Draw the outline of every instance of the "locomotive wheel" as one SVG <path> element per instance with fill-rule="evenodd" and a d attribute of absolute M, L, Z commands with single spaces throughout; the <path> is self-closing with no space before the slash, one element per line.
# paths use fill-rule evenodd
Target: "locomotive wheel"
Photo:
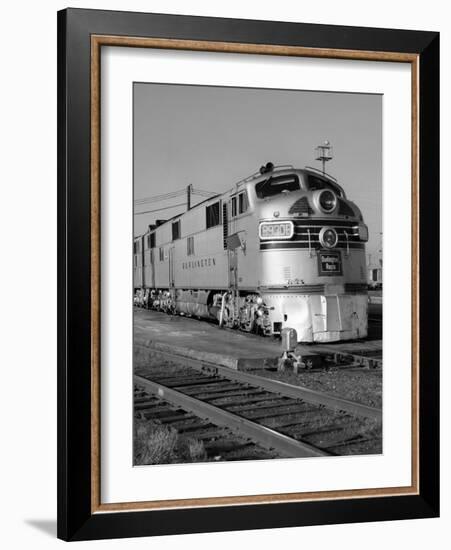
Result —
<path fill-rule="evenodd" d="M 233 329 L 237 327 L 237 325 L 232 316 L 230 315 L 228 315 L 226 324 L 229 328 Z"/>
<path fill-rule="evenodd" d="M 224 307 L 223 318 L 223 326 L 225 326 L 232 329 L 235 328 L 235 323 L 228 307 Z"/>

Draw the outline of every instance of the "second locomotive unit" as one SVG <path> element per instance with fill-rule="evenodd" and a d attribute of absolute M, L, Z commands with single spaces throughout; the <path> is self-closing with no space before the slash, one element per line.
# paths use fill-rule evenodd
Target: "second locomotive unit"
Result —
<path fill-rule="evenodd" d="M 229 191 L 206 200 L 174 218 L 149 226 L 148 232 L 134 239 L 134 282 L 135 304 L 172 313 L 216 320 L 220 325 L 266 335 L 278 335 L 284 327 L 295 328 L 300 342 L 328 342 L 367 337 L 368 314 L 367 281 L 365 253 L 368 231 L 359 208 L 347 198 L 343 189 L 330 175 L 313 168 L 296 169 L 291 166 L 274 166 L 269 163 L 254 174 L 236 183 Z"/>

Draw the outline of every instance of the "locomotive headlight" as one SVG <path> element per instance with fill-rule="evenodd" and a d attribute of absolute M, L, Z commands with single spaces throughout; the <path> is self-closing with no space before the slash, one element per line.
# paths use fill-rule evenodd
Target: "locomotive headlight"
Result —
<path fill-rule="evenodd" d="M 321 210 L 326 213 L 330 213 L 336 209 L 337 203 L 337 198 L 334 192 L 329 189 L 324 189 L 326 190 L 321 191 L 318 197 L 318 202 Z"/>
<path fill-rule="evenodd" d="M 333 248 L 337 245 L 338 241 L 338 235 L 335 229 L 331 228 L 323 227 L 319 234 L 319 239 L 322 246 L 329 249 Z"/>
<path fill-rule="evenodd" d="M 369 238 L 369 234 L 367 225 L 362 223 L 352 229 L 358 234 L 360 241 L 365 242 L 367 242 Z"/>
<path fill-rule="evenodd" d="M 259 235 L 260 239 L 265 240 L 289 239 L 294 235 L 294 226 L 292 221 L 285 221 L 283 222 L 264 222 L 260 223 L 259 230 Z"/>

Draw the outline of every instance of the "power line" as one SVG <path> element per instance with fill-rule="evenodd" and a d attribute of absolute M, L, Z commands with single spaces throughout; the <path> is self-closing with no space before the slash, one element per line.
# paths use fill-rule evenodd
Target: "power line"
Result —
<path fill-rule="evenodd" d="M 136 204 L 143 204 L 151 202 L 157 202 L 170 199 L 180 195 L 186 194 L 186 190 L 181 190 L 179 191 L 173 192 L 165 194 L 158 195 L 150 197 L 140 198 L 142 199 L 137 199 L 133 202 Z"/>
<path fill-rule="evenodd" d="M 192 192 L 195 194 L 200 195 L 205 197 L 218 195 L 216 194 L 218 193 L 207 191 L 195 189 L 192 189 Z"/>
<path fill-rule="evenodd" d="M 143 214 L 152 213 L 164 210 L 166 210 L 179 207 L 182 206 L 186 206 L 187 203 L 185 202 L 183 203 L 181 203 L 174 205 L 160 208 L 146 211 L 138 212 L 134 213 L 134 215 L 139 215 Z"/>
<path fill-rule="evenodd" d="M 133 200 L 135 205 L 141 205 L 168 200 L 186 194 L 186 188 L 181 190 L 163 194 Z M 212 197 L 218 194 L 213 192 L 202 190 L 196 189 L 192 189 L 191 193 L 207 198 Z"/>

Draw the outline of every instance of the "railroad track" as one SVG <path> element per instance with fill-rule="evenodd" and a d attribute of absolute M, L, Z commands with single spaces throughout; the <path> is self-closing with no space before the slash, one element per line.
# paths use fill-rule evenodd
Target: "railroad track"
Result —
<path fill-rule="evenodd" d="M 315 353 L 324 354 L 330 358 L 332 364 L 337 368 L 356 369 L 381 369 L 383 365 L 382 350 L 364 350 L 360 349 L 356 350 L 343 348 L 342 349 L 338 349 L 332 345 L 327 345 L 319 344 L 315 349 Z"/>
<path fill-rule="evenodd" d="M 134 386 L 134 408 L 135 418 L 140 422 L 150 420 L 154 426 L 157 424 L 177 431 L 179 436 L 188 441 L 193 438 L 202 443 L 209 460 L 240 460 L 277 458 L 278 454 L 263 447 L 251 439 L 243 436 L 230 428 L 212 423 L 209 419 L 195 414 L 144 389 L 144 385 L 139 383 Z"/>
<path fill-rule="evenodd" d="M 271 456 L 288 457 L 306 457 L 380 452 L 381 437 L 365 436 L 366 424 L 381 426 L 381 410 L 302 387 L 294 386 L 277 381 L 167 352 L 156 351 L 155 355 L 171 363 L 170 375 L 166 364 L 159 367 L 144 367 L 136 369 L 134 377 L 135 389 L 135 417 L 148 419 L 177 429 L 180 434 L 204 441 L 207 451 L 218 452 L 218 445 L 228 445 L 233 454 L 233 439 L 238 447 L 248 447 L 254 454 L 256 448 L 266 450 Z M 239 459 L 245 458 L 241 452 Z"/>

